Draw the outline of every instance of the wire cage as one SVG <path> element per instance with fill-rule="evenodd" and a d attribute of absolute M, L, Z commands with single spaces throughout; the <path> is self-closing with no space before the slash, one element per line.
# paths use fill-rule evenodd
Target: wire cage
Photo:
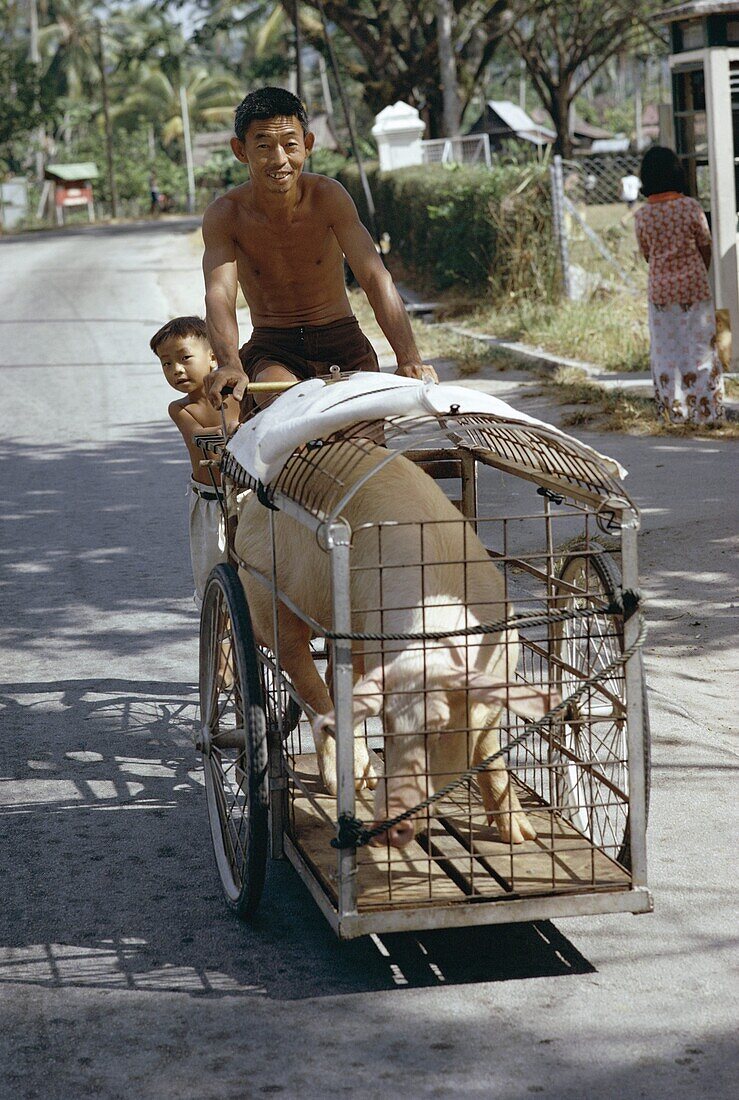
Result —
<path fill-rule="evenodd" d="M 637 591 L 637 511 L 605 463 L 558 432 L 483 415 L 460 414 L 409 416 L 362 422 L 299 448 L 268 488 L 257 482 L 219 445 L 231 557 L 250 599 L 227 589 L 236 575 L 209 583 L 203 614 L 201 685 L 204 759 L 214 845 L 227 899 L 242 916 L 254 911 L 261 891 L 268 830 L 272 857 L 288 856 L 341 938 L 396 930 L 499 922 L 652 908 L 646 884 L 645 845 L 649 758 L 639 616 L 622 594 Z M 332 713 L 319 715 L 285 633 L 284 616 L 302 624 L 311 646 L 310 660 L 330 689 Z M 259 561 L 243 558 L 235 531 L 236 493 L 253 490 L 252 513 L 263 525 L 270 552 Z M 315 592 L 325 581 L 331 611 L 289 589 L 290 523 L 309 534 L 300 549 Z M 388 494 L 385 508 L 369 522 L 362 518 L 363 495 L 375 487 Z M 414 505 L 415 493 L 427 493 L 431 510 Z"/>

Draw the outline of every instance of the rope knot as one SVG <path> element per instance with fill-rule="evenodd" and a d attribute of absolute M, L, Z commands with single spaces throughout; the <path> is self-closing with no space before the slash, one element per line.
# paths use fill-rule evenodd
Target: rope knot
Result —
<path fill-rule="evenodd" d="M 628 621 L 639 609 L 641 601 L 641 595 L 637 590 L 627 589 L 620 589 L 614 596 L 607 610 L 609 613 L 623 616 L 624 621 Z"/>
<path fill-rule="evenodd" d="M 339 815 L 337 831 L 337 836 L 331 840 L 331 846 L 336 849 L 356 848 L 362 846 L 365 841 L 364 837 L 365 831 L 363 822 L 347 813 Z"/>

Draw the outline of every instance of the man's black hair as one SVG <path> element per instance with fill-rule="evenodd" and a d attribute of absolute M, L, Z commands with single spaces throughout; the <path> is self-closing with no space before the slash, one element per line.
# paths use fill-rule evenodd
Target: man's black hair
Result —
<path fill-rule="evenodd" d="M 253 121 L 272 119 L 276 117 L 297 117 L 305 135 L 309 128 L 308 118 L 304 106 L 298 98 L 286 89 L 275 87 L 264 87 L 248 94 L 237 107 L 235 112 L 234 131 L 237 138 L 243 143 L 249 127 Z"/>
<path fill-rule="evenodd" d="M 687 193 L 687 186 L 684 172 L 679 159 L 674 151 L 666 147 L 660 146 L 653 146 L 645 154 L 642 160 L 640 171 L 641 187 L 642 192 L 646 197 L 668 191 L 675 191 L 683 194 Z"/>
<path fill-rule="evenodd" d="M 195 316 L 183 316 L 172 319 L 159 329 L 150 340 L 150 348 L 156 354 L 158 348 L 164 341 L 173 337 L 185 338 L 189 336 L 195 336 L 209 343 L 207 328 L 204 320 Z"/>

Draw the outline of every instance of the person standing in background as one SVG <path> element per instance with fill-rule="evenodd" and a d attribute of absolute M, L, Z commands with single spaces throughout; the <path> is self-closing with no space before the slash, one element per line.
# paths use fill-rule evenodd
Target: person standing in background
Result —
<path fill-rule="evenodd" d="M 157 215 L 160 211 L 160 192 L 156 175 L 153 171 L 149 176 L 150 199 L 150 215 Z"/>
<path fill-rule="evenodd" d="M 641 183 L 640 178 L 631 172 L 620 179 L 621 190 L 621 200 L 626 203 L 628 211 L 631 211 L 635 206 L 638 200 Z"/>
<path fill-rule="evenodd" d="M 707 424 L 719 422 L 723 416 L 723 378 L 715 344 L 715 314 L 707 275 L 711 257 L 711 236 L 704 212 L 696 200 L 687 196 L 684 174 L 676 154 L 668 148 L 655 145 L 645 154 L 641 167 L 641 188 L 648 202 L 635 213 L 635 226 L 638 245 L 649 266 L 648 296 L 649 302 L 650 358 L 658 413 L 673 423 Z"/>

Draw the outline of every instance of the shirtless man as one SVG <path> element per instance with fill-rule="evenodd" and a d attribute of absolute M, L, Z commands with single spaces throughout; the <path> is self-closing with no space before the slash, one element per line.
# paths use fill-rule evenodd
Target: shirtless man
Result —
<path fill-rule="evenodd" d="M 302 103 L 287 90 L 266 87 L 248 95 L 237 108 L 231 147 L 237 159 L 249 167 L 250 179 L 210 204 L 203 219 L 207 327 L 218 366 L 206 381 L 210 402 L 218 408 L 224 386 L 233 387 L 234 396 L 241 400 L 247 381 L 288 381 L 326 375 L 333 363 L 345 370 L 379 370 L 376 355 L 354 318 L 345 290 L 343 260 L 345 256 L 397 358 L 397 374 L 420 378 L 425 371 L 435 378 L 433 369 L 422 364 L 403 303 L 346 190 L 331 178 L 302 172 L 314 141 Z M 251 312 L 254 331 L 248 343 L 239 351 L 235 301 L 240 284 Z"/>

